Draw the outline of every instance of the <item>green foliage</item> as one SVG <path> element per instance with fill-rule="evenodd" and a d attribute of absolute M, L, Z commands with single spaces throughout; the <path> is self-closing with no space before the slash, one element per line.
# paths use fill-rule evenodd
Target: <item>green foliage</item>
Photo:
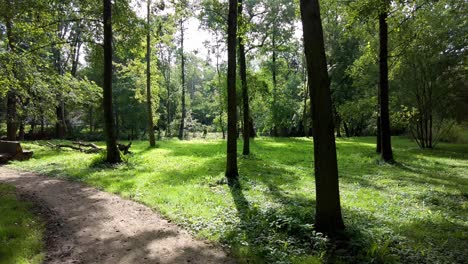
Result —
<path fill-rule="evenodd" d="M 0 183 L 0 259 L 0 263 L 4 264 L 15 263 L 27 264 L 42 263 L 44 258 L 43 247 L 43 241 L 44 225 L 41 220 L 30 212 L 31 208 L 31 203 L 20 201 L 16 195 L 14 187 Z"/>
<path fill-rule="evenodd" d="M 374 133 L 376 129 L 376 109 L 377 97 L 371 97 L 367 98 L 359 99 L 352 102 L 348 102 L 338 107 L 338 111 L 344 123 L 346 121 L 350 136 L 358 136 L 369 135 Z"/>
<path fill-rule="evenodd" d="M 434 150 L 419 150 L 409 139 L 393 138 L 396 159 L 401 162 L 394 165 L 381 165 L 375 152 L 375 138 L 338 139 L 337 144 L 342 206 L 347 228 L 346 239 L 333 242 L 313 231 L 314 205 L 314 191 L 312 143 L 309 139 L 258 138 L 252 142 L 252 150 L 255 155 L 248 158 L 239 159 L 240 179 L 240 189 L 231 189 L 223 183 L 225 142 L 218 140 L 197 140 L 180 142 L 176 140 L 162 141 L 157 149 L 147 149 L 147 142 L 133 142 L 132 153 L 124 164 L 111 168 L 98 165 L 99 154 L 86 154 L 63 150 L 57 151 L 31 143 L 25 146 L 35 151 L 33 159 L 20 163 L 12 163 L 12 167 L 85 182 L 96 187 L 139 201 L 159 211 L 166 217 L 193 231 L 197 236 L 224 243 L 243 262 L 292 263 L 316 263 L 320 261 L 335 263 L 392 263 L 462 263 L 467 257 L 463 246 L 467 243 L 465 234 L 468 230 L 466 213 L 467 205 L 468 182 L 466 177 L 468 150 L 466 145 L 441 144 Z"/>

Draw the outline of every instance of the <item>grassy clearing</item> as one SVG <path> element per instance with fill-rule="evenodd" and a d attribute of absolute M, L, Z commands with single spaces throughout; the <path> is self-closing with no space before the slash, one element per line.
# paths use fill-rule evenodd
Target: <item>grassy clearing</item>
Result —
<path fill-rule="evenodd" d="M 35 152 L 34 158 L 26 162 L 10 164 L 12 167 L 85 182 L 96 187 L 142 202 L 202 237 L 225 244 L 242 260 L 258 263 L 319 263 L 323 261 L 344 262 L 461 263 L 467 259 L 468 231 L 468 145 L 440 144 L 436 150 L 420 150 L 410 140 L 394 137 L 394 151 L 397 165 L 381 165 L 375 152 L 374 138 L 337 139 L 342 204 L 348 240 L 332 242 L 313 230 L 314 200 L 313 158 L 312 143 L 309 139 L 285 139 L 259 138 L 252 143 L 252 156 L 238 158 L 241 178 L 241 190 L 233 189 L 222 183 L 225 163 L 225 142 L 218 140 L 200 140 L 179 142 L 175 140 L 159 142 L 159 148 L 149 149 L 146 142 L 134 142 L 133 153 L 124 164 L 111 168 L 102 165 L 100 155 L 83 154 L 70 151 L 58 151 L 32 144 L 24 144 Z"/>
<path fill-rule="evenodd" d="M 29 211 L 31 206 L 30 203 L 18 200 L 14 191 L 14 187 L 0 183 L 0 263 L 5 264 L 16 263 L 14 264 L 33 263 L 41 263 L 44 256 L 42 252 L 43 248 L 43 242 L 42 242 L 44 227 L 43 223 Z"/>

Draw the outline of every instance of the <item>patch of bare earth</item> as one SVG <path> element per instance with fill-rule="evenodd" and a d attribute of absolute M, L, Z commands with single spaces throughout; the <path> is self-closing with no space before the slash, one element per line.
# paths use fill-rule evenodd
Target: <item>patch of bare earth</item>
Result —
<path fill-rule="evenodd" d="M 236 263 L 222 249 L 209 243 L 195 239 L 186 231 L 164 219 L 152 210 L 145 206 L 76 182 L 71 182 L 38 175 L 33 173 L 20 172 L 0 167 L 0 181 L 15 186 L 20 194 L 35 203 L 47 221 L 46 263 L 197 263 Z"/>

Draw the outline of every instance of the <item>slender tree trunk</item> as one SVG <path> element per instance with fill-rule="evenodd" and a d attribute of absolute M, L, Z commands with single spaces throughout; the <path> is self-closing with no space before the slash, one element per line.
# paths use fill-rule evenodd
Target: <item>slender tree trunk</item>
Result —
<path fill-rule="evenodd" d="M 23 119 L 20 123 L 19 128 L 19 132 L 18 139 L 19 141 L 23 141 L 25 138 L 25 126 L 24 121 Z"/>
<path fill-rule="evenodd" d="M 147 102 L 148 124 L 148 130 L 150 146 L 155 148 L 155 140 L 154 129 L 152 109 L 152 105 L 151 82 L 151 35 L 150 14 L 151 0 L 147 0 L 147 54 L 146 58 L 147 62 L 147 92 L 146 90 L 147 96 Z"/>
<path fill-rule="evenodd" d="M 171 96 L 171 54 L 169 50 L 168 54 L 167 65 L 165 75 L 165 79 L 167 95 L 166 106 L 167 117 L 166 122 L 166 131 L 165 136 L 167 137 L 171 137 L 171 102 L 170 104 Z"/>
<path fill-rule="evenodd" d="M 381 106 L 381 99 L 380 88 L 378 88 L 378 96 L 377 115 L 377 123 L 376 148 L 376 153 L 377 153 L 381 154 L 382 145 L 382 141 L 381 122 L 380 112 Z"/>
<path fill-rule="evenodd" d="M 16 99 L 16 97 L 15 92 L 11 89 L 10 89 L 7 94 L 7 140 L 14 141 L 16 140 L 16 136 L 18 127 L 17 120 Z"/>
<path fill-rule="evenodd" d="M 327 67 L 319 4 L 318 0 L 301 0 L 300 4 L 304 38 L 304 48 L 306 56 L 308 72 L 308 76 L 313 124 L 314 138 L 314 152 L 315 172 L 316 194 L 316 207 L 315 226 L 316 230 L 332 235 L 339 231 L 344 229 L 344 225 L 341 212 L 339 189 L 336 151 L 333 122 L 330 83 Z"/>
<path fill-rule="evenodd" d="M 90 106 L 89 111 L 89 129 L 92 134 L 93 131 L 93 108 L 94 107 Z"/>
<path fill-rule="evenodd" d="M 302 120 L 304 131 L 304 135 L 307 137 L 309 137 L 309 130 L 307 112 L 307 98 L 309 95 L 309 91 L 307 81 L 307 74 L 303 74 L 305 75 L 303 79 L 304 85 L 304 89 L 303 108 L 303 113 Z"/>
<path fill-rule="evenodd" d="M 342 137 L 341 130 L 341 118 L 338 116 L 337 115 L 336 122 L 336 134 L 338 138 L 341 138 Z"/>
<path fill-rule="evenodd" d="M 220 120 L 219 120 L 222 133 L 222 139 L 226 139 L 225 132 L 223 118 L 224 111 L 223 110 L 223 94 L 221 86 L 221 75 L 219 63 L 219 44 L 217 41 L 216 48 L 217 53 L 216 56 L 216 68 L 218 79 L 219 99 L 219 103 L 220 111 L 219 116 L 220 114 Z M 216 37 L 217 39 L 217 35 L 216 33 Z"/>
<path fill-rule="evenodd" d="M 171 115 L 170 108 L 170 84 L 166 84 L 167 93 L 166 110 L 167 114 L 166 121 L 166 132 L 165 136 L 168 137 L 172 136 L 171 135 L 171 127 L 170 129 L 171 123 L 170 125 L 171 121 L 170 116 Z"/>
<path fill-rule="evenodd" d="M 7 94 L 7 140 L 14 141 L 16 140 L 16 135 L 18 127 L 17 112 L 17 98 L 16 91 L 10 87 Z M 14 53 L 15 51 L 13 36 L 12 27 L 11 17 L 7 17 L 6 27 L 7 31 L 8 44 L 9 52 Z M 9 10 L 11 10 L 11 5 L 10 1 L 7 1 Z M 16 77 L 16 70 L 14 67 L 13 72 L 15 79 Z"/>
<path fill-rule="evenodd" d="M 63 97 L 61 91 L 57 94 L 58 104 L 56 107 L 56 115 L 57 121 L 55 126 L 56 128 L 55 136 L 60 139 L 64 139 L 66 134 L 65 111 L 65 105 Z M 54 46 L 55 62 L 55 67 L 59 75 L 62 76 L 64 75 L 64 71 L 62 65 L 62 60 L 61 53 L 60 49 Z M 62 38 L 62 21 L 60 21 L 57 26 L 57 32 L 58 38 Z"/>
<path fill-rule="evenodd" d="M 381 11 L 379 15 L 379 24 L 380 46 L 380 83 L 379 87 L 380 91 L 380 109 L 381 131 L 381 155 L 382 159 L 386 162 L 393 162 L 393 156 L 391 144 L 391 135 L 389 111 L 389 95 L 388 72 L 388 35 L 387 14 L 388 0 L 382 0 L 385 5 L 385 10 Z"/>
<path fill-rule="evenodd" d="M 276 61 L 276 44 L 275 31 L 273 32 L 272 41 L 272 71 L 273 91 L 273 105 L 272 109 L 273 121 L 273 136 L 277 137 L 278 135 L 277 118 L 278 120 L 277 109 L 277 82 Z"/>
<path fill-rule="evenodd" d="M 247 81 L 246 57 L 245 52 L 245 47 L 243 42 L 243 38 L 240 34 L 238 39 L 239 51 L 239 57 L 240 71 L 242 86 L 243 108 L 243 155 L 250 155 L 250 125 L 249 118 L 250 114 L 249 107 L 249 99 Z M 238 15 L 242 17 L 243 7 L 242 0 L 239 0 L 238 9 Z"/>
<path fill-rule="evenodd" d="M 104 114 L 105 128 L 107 151 L 107 156 L 106 161 L 110 163 L 117 163 L 121 162 L 121 159 L 119 151 L 117 147 L 117 138 L 116 134 L 113 114 L 112 93 L 112 77 L 113 73 L 112 60 L 112 7 L 111 0 L 103 0 L 104 38 L 104 67 L 103 104 Z"/>
<path fill-rule="evenodd" d="M 41 136 L 44 136 L 45 130 L 45 119 L 43 113 L 41 116 L 40 130 Z"/>
<path fill-rule="evenodd" d="M 56 108 L 56 116 L 57 120 L 56 127 L 56 137 L 60 139 L 61 139 L 65 138 L 66 132 L 65 124 L 64 105 L 63 99 L 59 95 L 59 104 Z"/>
<path fill-rule="evenodd" d="M 348 122 L 343 121 L 343 125 L 345 132 L 346 137 L 350 138 L 349 137 L 351 136 L 350 133 L 347 123 Z"/>
<path fill-rule="evenodd" d="M 236 137 L 237 113 L 236 108 L 237 104 L 236 91 L 236 46 L 237 24 L 237 18 L 238 0 L 229 0 L 228 30 L 228 71 L 227 75 L 228 111 L 227 159 L 226 176 L 229 180 L 237 180 L 238 176 L 237 159 L 237 141 Z"/>
<path fill-rule="evenodd" d="M 381 141 L 382 137 L 381 128 L 381 119 L 379 115 L 377 118 L 377 128 L 376 145 L 376 153 L 382 154 L 381 153 L 382 149 L 382 145 Z"/>
<path fill-rule="evenodd" d="M 181 121 L 179 129 L 179 133 L 178 138 L 181 140 L 185 139 L 184 138 L 184 133 L 186 113 L 185 92 L 185 66 L 184 45 L 184 34 L 183 21 L 181 18 L 180 22 L 181 34 L 181 68 L 182 88 L 182 96 L 181 100 L 182 106 L 182 114 Z"/>

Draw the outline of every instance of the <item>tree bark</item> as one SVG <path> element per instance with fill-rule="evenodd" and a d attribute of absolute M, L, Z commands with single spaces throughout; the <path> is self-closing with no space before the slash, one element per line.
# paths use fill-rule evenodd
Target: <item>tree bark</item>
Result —
<path fill-rule="evenodd" d="M 318 0 L 301 0 L 300 4 L 304 38 L 304 48 L 306 57 L 308 72 L 308 82 L 310 94 L 314 136 L 314 152 L 315 172 L 316 194 L 316 204 L 315 227 L 317 231 L 323 232 L 332 235 L 344 229 L 344 225 L 341 212 L 339 189 L 336 151 L 333 122 L 332 108 L 330 86 L 330 80 L 328 75 L 322 27 L 319 4 Z"/>
<path fill-rule="evenodd" d="M 277 121 L 278 117 L 277 112 L 277 80 L 276 61 L 277 57 L 276 52 L 276 38 L 275 33 L 276 35 L 275 28 L 274 29 L 272 39 L 272 71 L 273 91 L 273 105 L 272 109 L 273 121 L 273 136 L 276 137 L 278 136 L 278 132 Z"/>
<path fill-rule="evenodd" d="M 11 87 L 10 87 L 7 94 L 7 140 L 12 141 L 16 141 L 16 134 L 18 129 L 17 110 L 17 104 L 16 91 Z M 6 20 L 7 20 L 6 24 L 8 44 L 9 52 L 14 53 L 15 51 L 12 28 L 12 24 L 11 17 L 7 17 Z M 7 1 L 9 10 L 11 10 L 11 5 L 10 1 Z M 16 79 L 16 71 L 13 67 L 13 73 Z"/>
<path fill-rule="evenodd" d="M 117 147 L 117 140 L 113 115 L 112 92 L 112 74 L 113 76 L 112 61 L 112 7 L 111 0 L 103 0 L 104 40 L 104 67 L 103 104 L 105 127 L 107 154 L 106 161 L 110 163 L 117 163 L 121 162 L 120 152 Z"/>
<path fill-rule="evenodd" d="M 388 0 L 382 0 L 385 5 L 384 10 L 381 11 L 379 15 L 379 25 L 380 47 L 380 61 L 379 65 L 380 71 L 380 83 L 379 87 L 380 103 L 380 112 L 381 134 L 381 155 L 382 159 L 386 162 L 393 162 L 393 156 L 391 144 L 391 135 L 389 111 L 389 95 L 388 72 L 388 34 L 387 15 Z"/>
<path fill-rule="evenodd" d="M 155 142 L 154 129 L 152 109 L 152 105 L 151 82 L 151 33 L 150 16 L 150 12 L 151 0 L 147 0 L 147 54 L 146 58 L 147 62 L 147 92 L 146 90 L 147 96 L 147 102 L 148 124 L 148 130 L 150 146 L 155 148 Z"/>
<path fill-rule="evenodd" d="M 246 57 L 245 52 L 245 47 L 243 41 L 243 36 L 239 34 L 238 40 L 239 50 L 239 54 L 240 74 L 242 85 L 243 109 L 243 155 L 250 155 L 250 122 L 249 118 L 250 114 L 249 107 L 249 99 L 247 81 Z M 242 0 L 238 0 L 238 15 L 242 18 L 243 7 Z"/>
<path fill-rule="evenodd" d="M 377 118 L 377 128 L 376 145 L 376 153 L 382 154 L 382 146 L 381 141 L 382 137 L 381 128 L 381 119 L 379 115 Z"/>
<path fill-rule="evenodd" d="M 376 153 L 381 154 L 382 150 L 382 142 L 381 123 L 380 111 L 381 105 L 381 99 L 380 88 L 378 88 L 378 96 L 377 115 L 377 129 L 376 134 L 377 132 L 376 139 Z"/>
<path fill-rule="evenodd" d="M 184 138 L 184 134 L 185 122 L 186 114 L 185 93 L 185 67 L 184 46 L 184 34 L 183 21 L 181 18 L 180 22 L 181 34 L 181 68 L 182 88 L 182 96 L 181 100 L 182 106 L 182 114 L 181 121 L 179 129 L 179 133 L 178 138 L 181 140 L 185 139 Z"/>
<path fill-rule="evenodd" d="M 223 118 L 224 111 L 223 110 L 223 92 L 221 86 L 221 75 L 219 61 L 219 44 L 217 40 L 216 45 L 216 68 L 218 79 L 219 99 L 220 114 L 219 112 L 220 118 L 220 120 L 219 120 L 222 133 L 222 139 L 226 139 L 225 132 Z M 216 36 L 217 38 L 217 33 Z"/>
<path fill-rule="evenodd" d="M 237 23 L 237 18 L 238 0 L 229 0 L 228 30 L 228 64 L 227 83 L 228 103 L 227 101 L 228 109 L 228 123 L 227 146 L 227 161 L 226 172 L 225 174 L 228 180 L 237 180 L 238 176 L 237 159 L 237 141 L 236 136 L 237 116 L 236 105 L 237 107 L 236 88 L 236 45 Z"/>

